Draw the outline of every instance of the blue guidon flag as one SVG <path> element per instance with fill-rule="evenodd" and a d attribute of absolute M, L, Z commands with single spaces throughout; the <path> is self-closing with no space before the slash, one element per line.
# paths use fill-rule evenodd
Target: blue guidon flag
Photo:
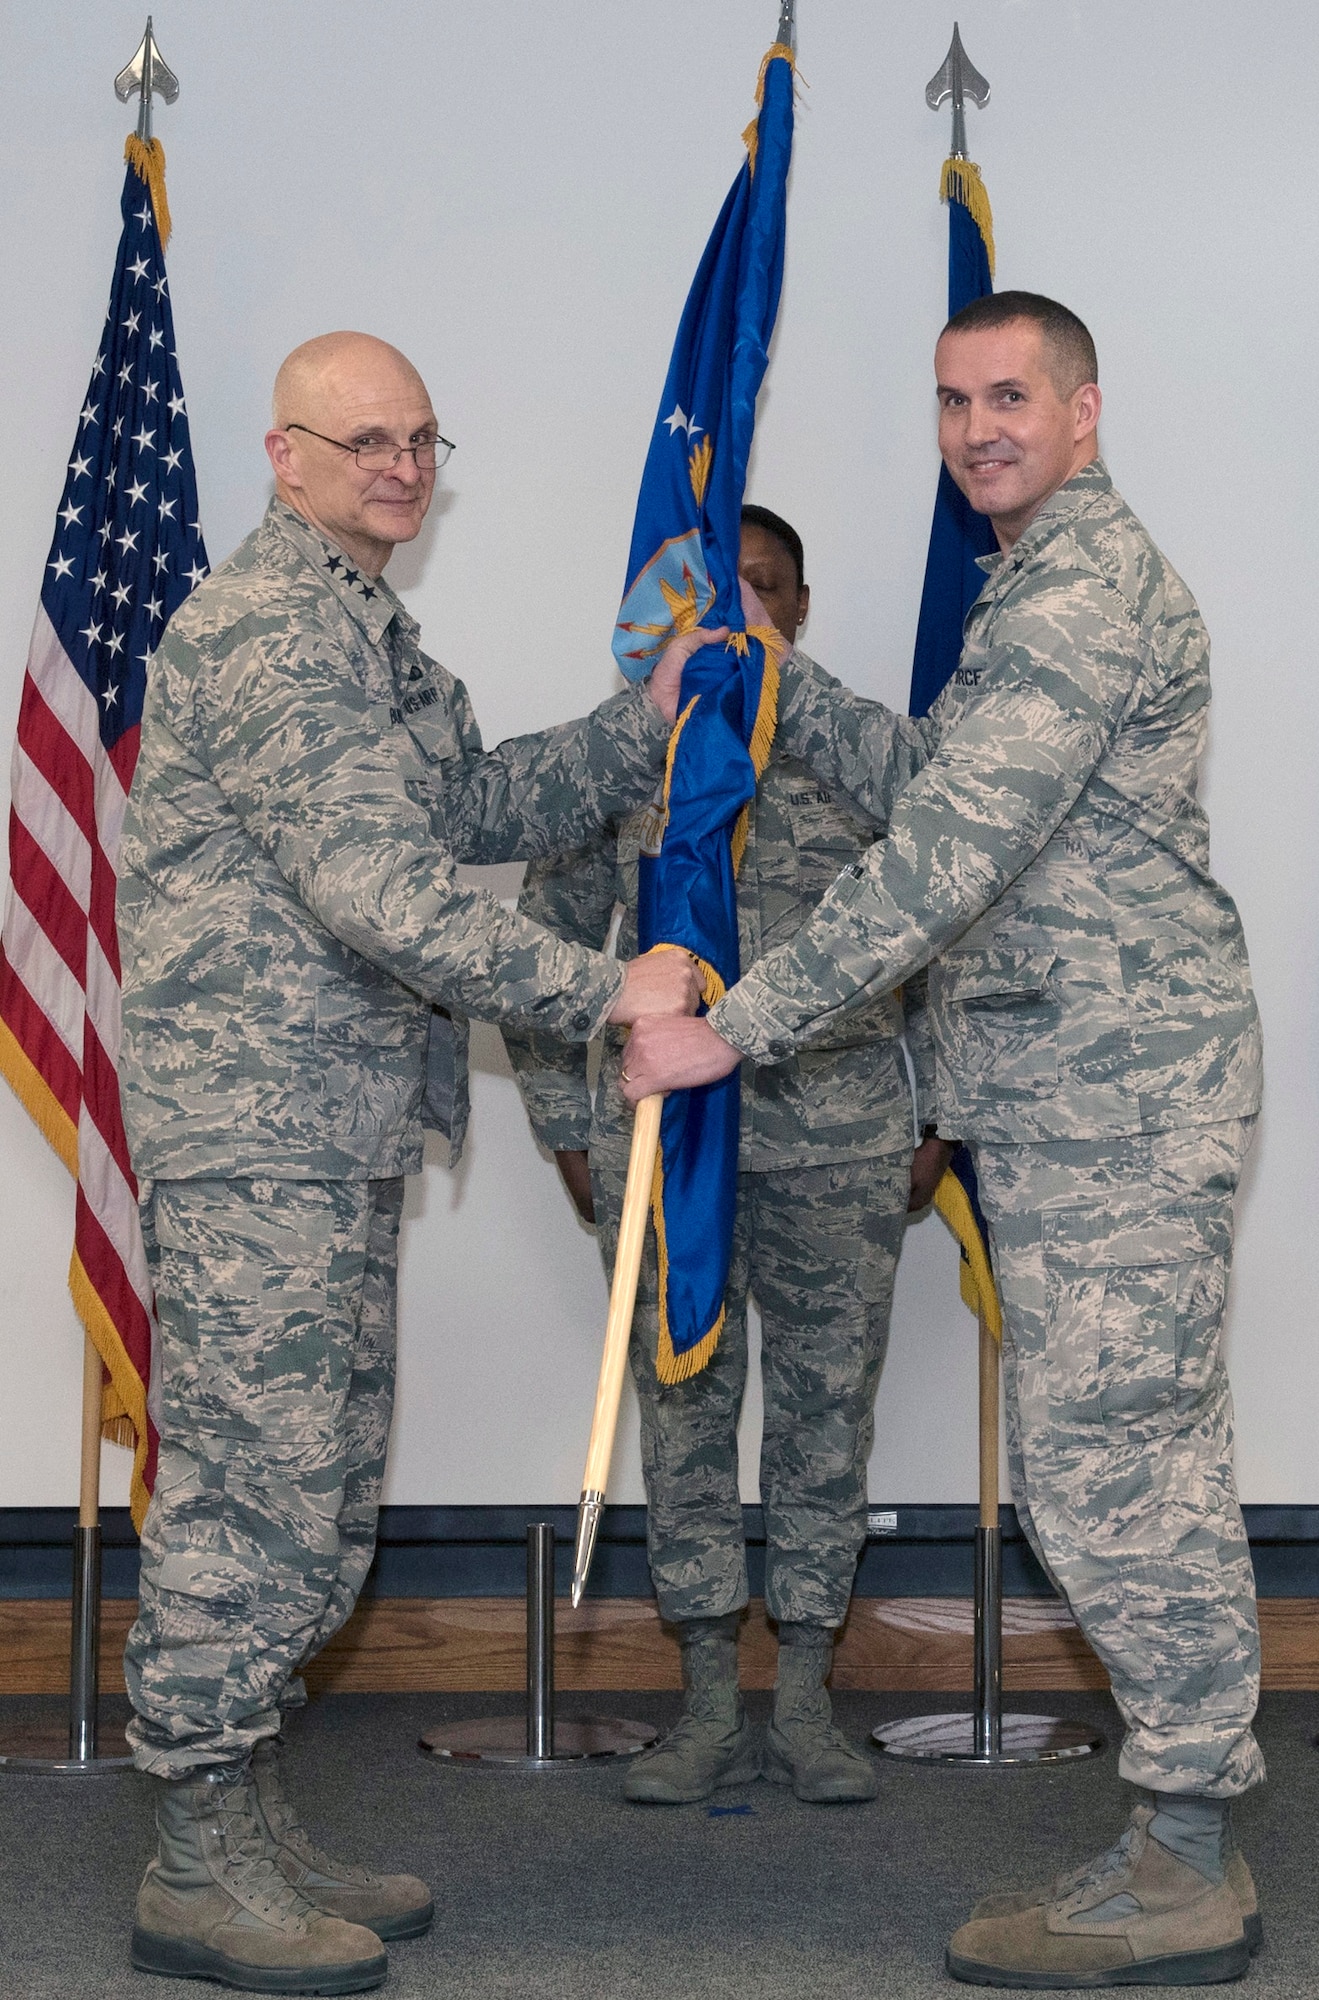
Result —
<path fill-rule="evenodd" d="M 925 715 L 959 664 L 964 619 L 986 582 L 978 560 L 998 547 L 989 519 L 975 511 L 941 465 L 914 652 L 909 708 L 912 715 Z M 941 193 L 949 212 L 948 317 L 993 290 L 993 237 L 990 204 L 977 165 L 956 153 L 944 163 Z M 967 1147 L 957 1146 L 935 1195 L 934 1204 L 957 1238 L 961 1249 L 960 1288 L 964 1302 L 1000 1338 L 1001 1316 L 988 1253 L 988 1230 L 980 1208 L 973 1164 Z"/>
<path fill-rule="evenodd" d="M 702 626 L 731 628 L 727 646 L 699 650 L 686 666 L 663 786 L 644 839 L 640 865 L 639 948 L 686 947 L 701 964 L 708 1007 L 740 976 L 735 878 L 745 843 L 747 808 L 773 743 L 782 637 L 768 628 L 746 629 L 739 595 L 740 516 L 756 408 L 780 294 L 793 123 L 794 52 L 778 41 L 764 59 L 757 88 L 758 117 L 743 135 L 748 154 L 717 219 L 683 311 L 641 484 L 624 595 L 613 641 L 618 665 L 631 680 L 645 676 L 671 638 Z M 722 1328 L 737 1187 L 740 1081 L 737 1072 L 715 1084 L 669 1095 L 664 1106 L 652 1199 L 660 1272 L 658 1375 L 668 1384 L 685 1379 L 707 1364 Z"/>

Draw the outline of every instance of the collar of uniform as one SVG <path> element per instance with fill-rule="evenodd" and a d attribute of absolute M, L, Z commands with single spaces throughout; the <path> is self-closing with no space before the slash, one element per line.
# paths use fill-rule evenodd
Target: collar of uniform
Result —
<path fill-rule="evenodd" d="M 382 577 L 370 578 L 357 569 L 346 554 L 286 504 L 273 497 L 267 511 L 266 526 L 272 536 L 290 546 L 332 592 L 374 645 L 379 642 L 394 616 L 411 623 L 400 601 Z"/>
<path fill-rule="evenodd" d="M 1111 478 L 1102 459 L 1097 456 L 1047 499 L 1009 550 L 977 558 L 977 565 L 990 577 L 1004 572 L 1015 573 L 1059 530 L 1096 498 L 1112 491 Z"/>

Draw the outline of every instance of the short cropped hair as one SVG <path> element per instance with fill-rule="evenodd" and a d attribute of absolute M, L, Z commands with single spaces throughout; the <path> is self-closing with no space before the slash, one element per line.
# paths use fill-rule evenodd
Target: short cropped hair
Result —
<path fill-rule="evenodd" d="M 1025 318 L 1040 327 L 1046 352 L 1046 366 L 1060 396 L 1069 397 L 1084 384 L 1098 381 L 1097 355 L 1091 333 L 1077 315 L 1059 302 L 1028 291 L 1010 290 L 977 298 L 948 320 L 943 332 L 953 334 L 1000 327 Z"/>
<path fill-rule="evenodd" d="M 795 566 L 798 590 L 804 589 L 804 549 L 800 535 L 785 519 L 765 507 L 749 503 L 741 508 L 741 523 L 758 527 L 776 539 L 790 556 Z"/>

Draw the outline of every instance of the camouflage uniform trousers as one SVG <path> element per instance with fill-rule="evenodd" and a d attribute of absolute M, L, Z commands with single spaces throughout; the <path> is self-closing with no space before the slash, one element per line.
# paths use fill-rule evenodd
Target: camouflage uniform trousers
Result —
<path fill-rule="evenodd" d="M 656 1379 L 657 1275 L 653 1228 L 648 1228 L 629 1358 L 640 1404 L 650 1567 L 662 1617 L 672 1621 L 723 1615 L 747 1604 L 748 1576 L 738 1477 L 737 1425 L 747 1376 L 746 1298 L 753 1291 L 761 1313 L 764 1417 L 760 1478 L 766 1537 L 765 1599 L 772 1618 L 837 1628 L 845 1618 L 866 1529 L 867 1465 L 873 1441 L 874 1404 L 887 1341 L 895 1272 L 905 1224 L 910 1147 L 892 1159 L 741 1174 L 723 1331 L 708 1366 L 684 1383 L 666 1386 Z M 602 1251 L 612 1270 L 625 1178 L 625 1160 L 594 1149 L 591 1162 Z"/>
<path fill-rule="evenodd" d="M 393 1399 L 397 1244 L 404 1181 L 393 1178 L 371 1181 L 205 1180 L 146 1183 L 141 1191 L 144 1234 L 156 1288 L 160 1336 L 161 1440 L 157 1481 L 143 1531 L 139 1615 L 126 1644 L 125 1673 L 135 1713 L 129 1732 L 138 1768 L 173 1778 L 210 1764 L 237 1762 L 304 1697 L 297 1672 L 349 1618 L 372 1560 Z"/>
<path fill-rule="evenodd" d="M 1259 1646 L 1253 1571 L 1235 1486 L 1231 1397 L 1219 1344 L 1232 1245 L 1232 1201 L 1255 1121 L 1249 1118 L 1126 1138 L 976 1147 L 974 1155 L 1003 1310 L 1008 1445 L 1014 1500 L 1031 1544 L 1107 1671 L 1127 1729 L 1119 1769 L 1130 1782 L 1164 1792 L 1231 1798 L 1263 1780 L 1264 1763 L 1251 1729 L 1259 1692 Z"/>

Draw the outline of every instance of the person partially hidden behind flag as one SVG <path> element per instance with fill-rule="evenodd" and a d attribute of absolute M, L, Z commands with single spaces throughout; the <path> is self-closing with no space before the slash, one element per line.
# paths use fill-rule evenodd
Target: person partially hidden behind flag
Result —
<path fill-rule="evenodd" d="M 159 1474 L 143 1531 L 140 1608 L 125 1654 L 134 1762 L 153 1779 L 159 1847 L 139 1891 L 131 1954 L 139 1968 L 280 1993 L 359 1991 L 386 1978 L 385 1940 L 424 1931 L 433 1913 L 425 1885 L 337 1860 L 314 1845 L 282 1789 L 280 1719 L 303 1698 L 298 1673 L 350 1615 L 371 1561 L 392 1404 L 397 1240 L 405 1174 L 421 1168 L 423 1123 L 446 1130 L 456 1157 L 466 1120 L 465 1012 L 525 1021 L 578 1042 L 649 1009 L 693 1010 L 700 981 L 683 952 L 627 965 L 558 939 L 457 878 L 455 863 L 525 858 L 575 844 L 655 791 L 687 655 L 719 634 L 697 632 L 669 647 L 651 678 L 574 723 L 483 751 L 465 688 L 421 651 L 416 625 L 381 577 L 395 545 L 418 535 L 446 453 L 423 381 L 385 342 L 345 332 L 307 342 L 279 369 L 267 445 L 277 487 L 263 523 L 175 614 L 150 665 L 141 747 L 123 834 L 118 922 L 123 959 L 123 1108 L 157 1302 Z"/>
<path fill-rule="evenodd" d="M 925 720 L 889 715 L 867 778 L 850 775 L 849 793 L 888 825 L 887 837 L 841 874 L 798 936 L 769 953 L 701 1021 L 637 1026 L 628 1049 L 630 1097 L 726 1075 L 742 1058 L 777 1066 L 877 986 L 887 990 L 927 963 L 940 1127 L 971 1144 L 1002 1305 L 1013 1497 L 1030 1542 L 1107 1670 L 1126 1728 L 1120 1770 L 1143 1793 L 1119 1842 L 1070 1876 L 981 1904 L 949 1943 L 949 1971 L 972 1984 L 1051 1987 L 1212 1982 L 1240 1976 L 1260 1935 L 1253 1883 L 1230 1829 L 1230 1803 L 1265 1776 L 1252 1726 L 1260 1678 L 1253 1572 L 1233 1478 L 1231 1402 L 1219 1344 L 1238 1184 L 1261 1098 L 1261 1037 L 1239 913 L 1209 870 L 1208 824 L 1195 794 L 1209 699 L 1207 635 L 1191 595 L 1114 489 L 1096 446 L 1100 401 L 1093 341 L 1075 314 L 1038 295 L 1010 291 L 976 301 L 949 321 L 935 351 L 942 454 L 953 479 L 994 525 L 1000 548 L 966 623 L 961 665 Z"/>
<path fill-rule="evenodd" d="M 681 1719 L 660 1744 L 632 1760 L 623 1789 L 630 1800 L 677 1805 L 758 1775 L 763 1753 L 738 1695 L 737 1624 L 749 1596 L 736 1437 L 747 1372 L 746 1294 L 753 1291 L 761 1313 L 764 1420 L 760 1473 L 766 1537 L 765 1601 L 779 1631 L 778 1680 L 763 1761 L 765 1773 L 813 1803 L 868 1799 L 876 1792 L 875 1762 L 833 1727 L 826 1681 L 866 1533 L 867 1468 L 896 1267 L 908 1208 L 928 1202 L 950 1151 L 932 1138 L 913 1155 L 913 1102 L 902 1050 L 903 1004 L 883 989 L 778 1069 L 748 1074 L 742 1094 L 738 1200 L 723 1329 L 709 1363 L 688 1379 L 667 1385 L 657 1377 L 658 1293 L 654 1230 L 649 1230 L 630 1353 L 640 1403 L 650 1566 L 662 1616 L 678 1629 L 686 1694 Z M 753 802 L 737 891 L 742 964 L 793 936 L 833 880 L 884 828 L 838 779 L 867 706 L 794 650 L 782 668 L 781 726 Z M 607 1270 L 613 1263 L 633 1123 L 619 1082 L 626 1036 L 609 1029 L 593 1110 L 584 1047 L 505 1029 L 505 1039 L 537 1136 L 553 1152 L 579 1212 L 598 1223 Z M 531 863 L 519 909 L 573 943 L 603 945 L 621 902 L 620 958 L 637 952 L 638 853 L 652 815 L 645 811 L 612 825 L 574 854 Z M 763 507 L 743 506 L 739 572 L 791 647 L 809 607 L 801 539 L 787 522 Z M 931 1116 L 932 1057 L 919 1006 L 910 1021 L 921 1121 Z"/>

